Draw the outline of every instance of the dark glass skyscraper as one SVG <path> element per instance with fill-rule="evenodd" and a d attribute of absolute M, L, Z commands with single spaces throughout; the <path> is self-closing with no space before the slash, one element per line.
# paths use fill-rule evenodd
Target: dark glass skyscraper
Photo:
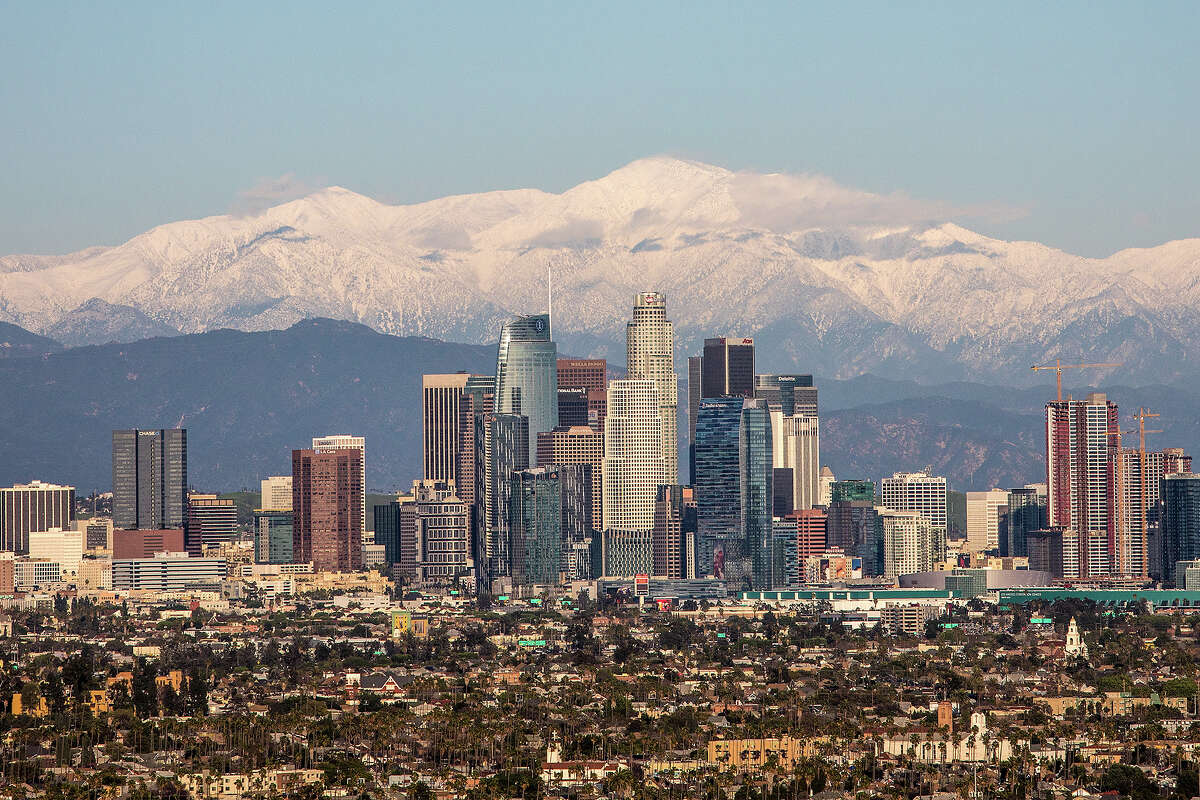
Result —
<path fill-rule="evenodd" d="M 255 524 L 255 559 L 257 563 L 274 564 L 293 563 L 293 514 L 289 511 L 256 510 L 254 514 Z"/>
<path fill-rule="evenodd" d="M 836 493 L 827 513 L 826 530 L 826 548 L 839 548 L 848 556 L 861 558 L 864 575 L 882 575 L 882 555 L 880 551 L 880 543 L 877 537 L 876 510 L 872 499 L 844 499 L 851 495 L 843 494 L 840 500 Z"/>
<path fill-rule="evenodd" d="M 771 407 L 779 409 L 785 416 L 818 414 L 818 391 L 814 384 L 812 375 L 763 374 L 754 376 L 754 397 L 766 400 Z"/>
<path fill-rule="evenodd" d="M 545 584 L 556 584 L 559 580 L 563 559 L 563 489 L 558 472 L 554 467 L 541 467 L 515 472 L 511 478 L 510 528 L 511 534 L 511 572 L 514 585 Z"/>
<path fill-rule="evenodd" d="M 848 501 L 865 501 L 873 504 L 875 497 L 875 486 L 872 481 L 851 479 L 833 482 L 831 489 L 831 502 Z"/>
<path fill-rule="evenodd" d="M 1182 584 L 1182 576 L 1175 575 L 1177 562 L 1200 559 L 1200 474 L 1190 473 L 1167 474 L 1160 481 L 1160 501 L 1162 505 L 1161 521 L 1163 560 L 1163 575 L 1168 576 L 1177 587 Z"/>
<path fill-rule="evenodd" d="M 770 589 L 777 585 L 781 568 L 775 553 L 772 524 L 773 508 L 772 430 L 770 414 L 766 400 L 745 400 L 741 413 L 739 436 L 739 480 L 741 533 L 752 565 L 752 580 L 756 588 Z"/>
<path fill-rule="evenodd" d="M 1000 545 L 1000 556 L 1021 557 L 1029 556 L 1027 541 L 1030 533 L 1047 528 L 1047 515 L 1046 494 L 1035 487 L 1022 487 L 1008 490 L 1009 498 Z"/>
<path fill-rule="evenodd" d="M 740 515 L 741 510 L 739 437 L 744 400 L 740 396 L 700 400 L 696 428 L 694 485 L 697 501 L 697 576 L 712 574 L 724 578 L 727 562 L 742 560 L 744 552 Z"/>
<path fill-rule="evenodd" d="M 187 429 L 149 430 L 127 430 L 114 430 L 112 434 L 112 470 L 114 527 L 124 529 L 183 529 L 187 519 Z"/>
<path fill-rule="evenodd" d="M 476 441 L 482 442 L 480 472 L 482 479 L 476 482 L 483 490 L 483 506 L 481 539 L 475 551 L 482 555 L 477 562 L 477 569 L 483 572 L 483 585 L 487 585 L 492 579 L 511 575 L 510 503 L 512 473 L 529 468 L 529 421 L 524 415 L 493 413 L 477 416 Z"/>
<path fill-rule="evenodd" d="M 754 396 L 754 338 L 721 337 L 705 339 L 701 368 L 701 399 L 731 396 L 749 398 Z"/>
<path fill-rule="evenodd" d="M 527 464 L 536 461 L 536 433 L 554 430 L 558 423 L 557 394 L 557 361 L 556 344 L 550 340 L 550 320 L 548 315 L 520 316 L 503 324 L 498 347 L 494 399 L 496 412 L 503 414 L 519 414 L 528 418 Z"/>

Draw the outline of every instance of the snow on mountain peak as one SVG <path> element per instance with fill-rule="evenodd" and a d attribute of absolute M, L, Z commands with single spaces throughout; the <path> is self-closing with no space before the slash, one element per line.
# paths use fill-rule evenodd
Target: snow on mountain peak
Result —
<path fill-rule="evenodd" d="M 88 331 L 100 300 L 129 317 L 128 330 L 143 330 L 150 322 L 186 332 L 231 326 L 248 330 L 285 327 L 309 315 L 360 321 L 382 331 L 466 341 L 492 341 L 504 316 L 543 309 L 547 266 L 555 277 L 555 329 L 571 352 L 619 353 L 624 322 L 635 292 L 650 288 L 666 291 L 681 351 L 714 332 L 761 333 L 764 363 L 837 375 L 893 368 L 905 375 L 990 377 L 1054 351 L 1104 361 L 1108 349 L 1146 346 L 1145 370 L 1158 369 L 1160 379 L 1200 365 L 1192 331 L 1200 320 L 1200 240 L 1121 252 L 1108 259 L 1084 259 L 1032 242 L 1003 242 L 948 222 L 954 210 L 897 193 L 876 194 L 839 185 L 823 175 L 740 172 L 662 155 L 638 160 L 558 194 L 528 188 L 446 197 L 411 205 L 390 205 L 334 185 L 253 214 L 217 216 L 162 225 L 114 248 L 91 248 L 69 256 L 0 258 L 0 317 L 44 334 L 53 328 Z"/>

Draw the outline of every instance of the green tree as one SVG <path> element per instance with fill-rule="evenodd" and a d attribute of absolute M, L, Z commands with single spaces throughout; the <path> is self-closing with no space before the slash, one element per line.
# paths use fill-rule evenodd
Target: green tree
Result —
<path fill-rule="evenodd" d="M 1114 790 L 1124 797 L 1129 797 L 1133 800 L 1155 800 L 1158 796 L 1157 788 L 1149 779 L 1143 771 L 1137 767 L 1125 764 L 1112 764 L 1103 774 L 1100 781 L 1101 791 L 1110 791 Z"/>

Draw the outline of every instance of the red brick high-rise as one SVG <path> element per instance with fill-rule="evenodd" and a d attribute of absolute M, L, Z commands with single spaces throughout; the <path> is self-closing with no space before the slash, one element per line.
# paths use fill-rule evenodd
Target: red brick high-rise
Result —
<path fill-rule="evenodd" d="M 795 520 L 797 528 L 797 554 L 799 561 L 799 565 L 802 575 L 805 559 L 809 557 L 821 556 L 827 549 L 827 528 L 828 516 L 825 510 L 817 508 L 794 511 L 786 515 L 786 519 Z"/>
<path fill-rule="evenodd" d="M 1119 446 L 1118 408 L 1101 393 L 1092 393 L 1083 401 L 1069 400 L 1046 403 L 1046 447 L 1049 526 L 1073 530 L 1077 533 L 1078 548 L 1064 548 L 1063 576 L 1069 580 L 1111 575 L 1116 559 L 1116 522 L 1115 459 Z"/>
<path fill-rule="evenodd" d="M 293 450 L 293 561 L 297 563 L 312 562 L 314 571 L 356 571 L 362 567 L 362 462 L 360 452 L 355 450 L 334 450 L 320 453 L 309 450 Z"/>

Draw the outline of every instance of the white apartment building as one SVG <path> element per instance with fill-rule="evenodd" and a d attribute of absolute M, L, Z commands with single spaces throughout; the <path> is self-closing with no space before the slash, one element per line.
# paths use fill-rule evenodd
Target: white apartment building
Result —
<path fill-rule="evenodd" d="M 58 562 L 63 573 L 74 574 L 78 571 L 84 548 L 83 544 L 84 532 L 71 530 L 65 531 L 58 528 L 53 528 L 47 531 L 31 531 L 28 536 L 30 558 Z"/>
<path fill-rule="evenodd" d="M 897 472 L 892 477 L 882 479 L 881 500 L 884 507 L 895 511 L 916 512 L 926 516 L 933 528 L 946 532 L 947 526 L 947 481 L 945 477 L 932 475 L 927 472 Z"/>
<path fill-rule="evenodd" d="M 938 531 L 922 513 L 879 508 L 878 512 L 883 546 L 883 575 L 893 577 L 932 570 L 944 558 L 945 550 L 944 530 Z"/>

